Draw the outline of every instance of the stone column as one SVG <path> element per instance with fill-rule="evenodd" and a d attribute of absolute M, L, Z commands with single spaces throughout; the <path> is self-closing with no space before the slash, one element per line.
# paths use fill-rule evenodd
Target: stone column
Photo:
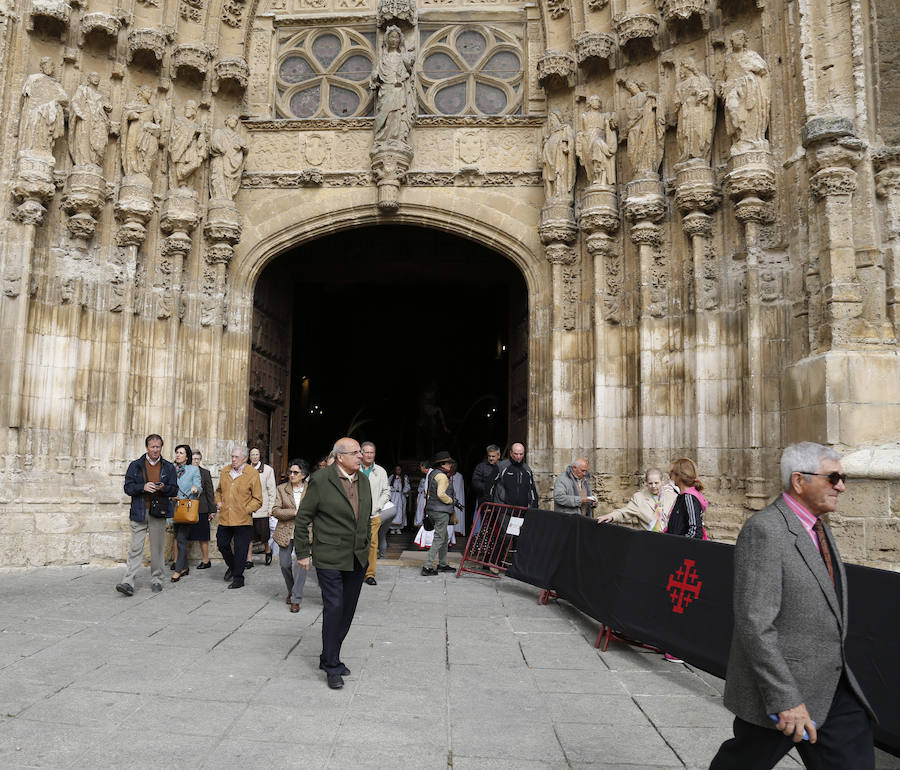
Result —
<path fill-rule="evenodd" d="M 666 316 L 668 292 L 669 269 L 665 254 L 661 251 L 662 231 L 660 224 L 665 212 L 665 201 L 658 174 L 647 172 L 642 178 L 626 183 L 625 216 L 631 221 L 630 238 L 639 251 L 640 287 L 641 306 L 639 335 L 640 343 L 640 374 L 639 378 L 641 394 L 640 415 L 640 446 L 645 453 L 657 446 L 668 446 L 668 438 L 654 435 L 652 416 L 654 412 L 650 397 L 654 382 L 653 361 L 654 351 L 663 349 L 654 333 L 659 324 L 654 320 Z"/>
<path fill-rule="evenodd" d="M 822 323 L 816 331 L 815 347 L 830 349 L 865 335 L 860 288 L 856 272 L 856 256 L 853 238 L 853 220 L 852 197 L 857 188 L 857 175 L 853 167 L 861 158 L 862 143 L 853 134 L 853 122 L 846 118 L 812 118 L 803 128 L 802 139 L 809 157 L 810 189 L 818 204 L 822 250 L 817 259 L 822 291 L 823 312 Z"/>
<path fill-rule="evenodd" d="M 713 406 L 723 401 L 715 396 L 722 388 L 721 379 L 716 373 L 722 373 L 720 324 L 717 314 L 710 312 L 719 305 L 720 283 L 718 257 L 712 243 L 712 214 L 721 202 L 721 194 L 715 180 L 714 172 L 705 159 L 693 158 L 675 164 L 676 178 L 676 204 L 682 216 L 682 227 L 690 242 L 693 265 L 694 307 L 696 322 L 693 369 L 695 402 L 697 461 L 701 467 L 710 468 L 715 467 L 710 461 L 705 450 L 723 446 L 722 436 L 717 434 L 721 425 L 722 413 Z M 712 406 L 716 411 L 709 413 Z"/>
<path fill-rule="evenodd" d="M 763 472 L 762 453 L 764 447 L 763 422 L 764 411 L 763 394 L 763 372 L 760 282 L 761 226 L 773 220 L 773 213 L 768 202 L 775 194 L 775 173 L 771 154 L 767 144 L 736 153 L 732 150 L 725 182 L 727 193 L 734 202 L 736 219 L 744 225 L 746 249 L 747 367 L 747 420 L 748 428 L 745 445 L 749 454 L 748 476 L 746 480 L 746 505 L 753 510 L 760 510 L 767 503 L 769 494 Z"/>
<path fill-rule="evenodd" d="M 885 268 L 887 288 L 886 295 L 888 317 L 893 324 L 894 335 L 900 338 L 900 152 L 896 148 L 893 152 L 887 151 L 877 155 L 874 160 L 876 175 L 876 195 L 885 201 L 885 232 L 888 243 L 885 253 Z"/>

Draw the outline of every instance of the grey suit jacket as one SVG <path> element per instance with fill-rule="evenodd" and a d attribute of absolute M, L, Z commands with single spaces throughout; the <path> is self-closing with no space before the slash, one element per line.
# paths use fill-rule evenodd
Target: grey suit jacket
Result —
<path fill-rule="evenodd" d="M 734 629 L 729 657 L 724 698 L 726 707 L 745 721 L 770 728 L 773 724 L 768 715 L 804 704 L 819 727 L 825 722 L 842 670 L 868 712 L 874 715 L 847 663 L 844 647 L 847 625 L 847 586 L 844 568 L 829 527 L 824 527 L 842 590 L 840 602 L 822 558 L 799 519 L 780 495 L 773 503 L 750 518 L 739 533 L 734 553 Z"/>

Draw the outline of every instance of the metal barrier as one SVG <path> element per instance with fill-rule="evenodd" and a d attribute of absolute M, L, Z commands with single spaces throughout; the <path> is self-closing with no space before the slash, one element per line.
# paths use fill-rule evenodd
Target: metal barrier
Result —
<path fill-rule="evenodd" d="M 519 526 L 524 519 L 527 508 L 490 502 L 484 502 L 479 507 L 457 573 L 457 579 L 464 571 L 495 578 L 505 573 L 511 562 L 518 536 Z"/>

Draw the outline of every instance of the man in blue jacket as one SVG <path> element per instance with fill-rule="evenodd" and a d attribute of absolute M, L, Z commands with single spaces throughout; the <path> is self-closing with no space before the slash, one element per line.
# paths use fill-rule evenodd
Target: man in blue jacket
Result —
<path fill-rule="evenodd" d="M 150 538 L 152 592 L 157 593 L 162 590 L 162 575 L 164 564 L 164 544 L 166 520 L 172 517 L 174 509 L 173 499 L 178 495 L 177 475 L 173 464 L 163 459 L 161 455 L 163 440 L 158 434 L 151 434 L 145 438 L 145 454 L 130 463 L 125 475 L 124 492 L 131 497 L 130 515 L 131 541 L 126 562 L 126 574 L 115 589 L 126 596 L 133 596 L 135 576 L 141 564 L 145 541 L 148 534 Z"/>

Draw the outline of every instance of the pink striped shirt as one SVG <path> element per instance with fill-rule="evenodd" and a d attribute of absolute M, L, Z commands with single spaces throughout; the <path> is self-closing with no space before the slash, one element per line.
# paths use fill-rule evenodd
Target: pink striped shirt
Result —
<path fill-rule="evenodd" d="M 786 493 L 782 493 L 785 501 L 791 509 L 797 516 L 809 535 L 816 550 L 821 553 L 820 546 L 817 535 L 813 530 L 813 527 L 818 518 L 801 504 Z"/>

